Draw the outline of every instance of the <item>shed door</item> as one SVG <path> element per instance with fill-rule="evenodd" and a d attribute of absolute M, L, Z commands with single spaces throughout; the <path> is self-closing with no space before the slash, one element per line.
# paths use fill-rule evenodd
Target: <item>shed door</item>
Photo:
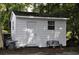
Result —
<path fill-rule="evenodd" d="M 36 21 L 33 20 L 29 20 L 27 21 L 27 31 L 28 31 L 28 33 L 26 32 L 26 36 L 28 36 L 27 43 L 28 46 L 36 46 Z M 28 34 L 29 33 L 29 34 Z"/>

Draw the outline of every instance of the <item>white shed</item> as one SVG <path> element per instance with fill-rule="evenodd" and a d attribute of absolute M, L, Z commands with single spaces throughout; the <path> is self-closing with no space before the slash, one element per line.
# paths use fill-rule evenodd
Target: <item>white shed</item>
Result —
<path fill-rule="evenodd" d="M 16 44 L 17 48 L 18 47 L 30 46 L 28 47 L 32 46 L 35 47 L 33 46 L 43 47 L 47 47 L 47 41 L 51 41 L 54 40 L 59 41 L 60 44 L 62 44 L 62 46 L 66 46 L 66 22 L 67 18 L 61 18 L 48 16 L 37 14 L 39 13 L 25 12 L 12 12 L 11 17 L 11 32 L 12 40 L 17 41 Z"/>

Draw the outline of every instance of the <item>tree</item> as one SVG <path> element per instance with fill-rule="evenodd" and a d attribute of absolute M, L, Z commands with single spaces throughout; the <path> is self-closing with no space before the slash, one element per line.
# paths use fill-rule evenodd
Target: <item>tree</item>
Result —
<path fill-rule="evenodd" d="M 29 7 L 30 4 L 25 4 L 25 3 L 22 4 L 22 3 L 21 4 L 18 3 L 18 4 L 15 3 L 15 4 L 0 4 L 1 7 L 1 9 L 0 9 L 1 11 L 0 12 L 1 14 L 0 15 L 1 15 L 0 21 L 2 26 L 2 29 L 6 30 L 10 32 L 10 30 L 8 26 L 8 22 L 10 21 L 10 15 L 11 15 L 11 11 L 27 11 L 27 8 Z M 27 8 L 26 7 L 27 7 Z"/>

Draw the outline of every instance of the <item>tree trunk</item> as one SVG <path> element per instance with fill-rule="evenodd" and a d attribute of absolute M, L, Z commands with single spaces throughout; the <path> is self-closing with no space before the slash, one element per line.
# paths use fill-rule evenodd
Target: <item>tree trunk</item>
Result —
<path fill-rule="evenodd" d="M 0 24 L 0 48 L 3 48 L 3 44 L 2 33 L 2 28 Z"/>

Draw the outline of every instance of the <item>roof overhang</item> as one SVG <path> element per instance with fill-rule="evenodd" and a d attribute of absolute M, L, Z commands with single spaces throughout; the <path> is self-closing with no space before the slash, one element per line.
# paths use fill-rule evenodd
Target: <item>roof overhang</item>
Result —
<path fill-rule="evenodd" d="M 54 17 L 44 17 L 32 16 L 22 16 L 16 15 L 16 18 L 22 18 L 33 19 L 44 19 L 49 20 L 47 19 L 54 20 L 68 20 L 70 18 L 66 18 Z"/>

